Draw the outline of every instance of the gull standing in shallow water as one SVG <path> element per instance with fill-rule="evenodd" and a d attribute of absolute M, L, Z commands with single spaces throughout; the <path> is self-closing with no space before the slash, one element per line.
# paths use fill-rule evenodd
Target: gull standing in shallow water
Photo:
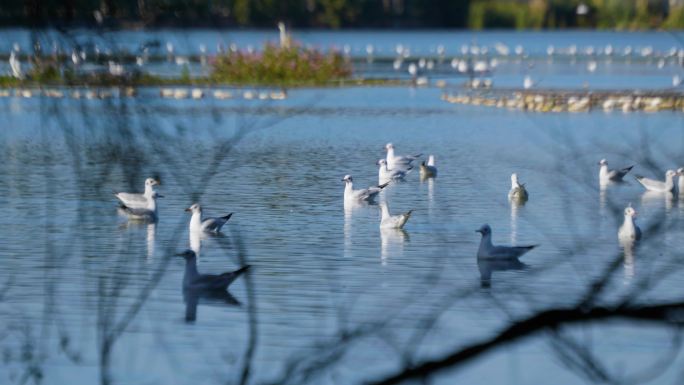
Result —
<path fill-rule="evenodd" d="M 389 184 L 389 182 L 376 186 L 372 186 L 365 189 L 353 190 L 353 180 L 351 175 L 346 175 L 342 180 L 345 184 L 344 196 L 345 202 L 359 202 L 363 201 L 372 202 L 377 195 Z"/>
<path fill-rule="evenodd" d="M 520 184 L 516 173 L 511 174 L 511 188 L 508 194 L 509 200 L 518 202 L 522 203 L 528 200 L 528 193 L 526 189 L 524 184 Z"/>
<path fill-rule="evenodd" d="M 673 178 L 678 174 L 673 170 L 667 170 L 664 182 L 647 178 L 637 175 L 635 177 L 639 183 L 641 183 L 646 189 L 650 191 L 661 192 L 674 192 L 675 186 Z"/>
<path fill-rule="evenodd" d="M 121 208 L 127 215 L 130 219 L 146 221 L 151 222 L 156 222 L 158 218 L 156 200 L 159 197 L 164 197 L 155 191 L 154 190 L 147 201 L 147 206 L 144 208 L 134 208 L 123 205 Z"/>
<path fill-rule="evenodd" d="M 600 165 L 599 176 L 599 180 L 602 185 L 608 184 L 611 182 L 622 182 L 624 176 L 634 167 L 634 165 L 617 170 L 609 170 L 608 163 L 606 159 L 601 159 L 598 164 Z"/>
<path fill-rule="evenodd" d="M 409 219 L 413 210 L 409 210 L 407 213 L 396 215 L 392 215 L 390 214 L 388 206 L 386 202 L 380 202 L 381 215 L 382 214 L 380 225 L 381 228 L 388 228 L 401 229 Z"/>
<path fill-rule="evenodd" d="M 427 163 L 425 161 L 421 162 L 420 168 L 420 172 L 421 178 L 426 179 L 426 178 L 435 177 L 437 176 L 437 169 L 435 165 L 435 160 L 434 155 L 429 155 Z"/>
<path fill-rule="evenodd" d="M 409 172 L 414 168 L 410 167 L 405 169 L 389 169 L 387 163 L 386 159 L 380 159 L 377 163 L 379 166 L 379 184 L 387 183 L 393 180 L 400 180 L 404 179 Z"/>
<path fill-rule="evenodd" d="M 619 229 L 618 234 L 618 238 L 621 240 L 633 240 L 635 241 L 641 239 L 641 232 L 640 228 L 636 225 L 635 220 L 637 213 L 630 205 L 624 209 L 624 221 Z"/>
<path fill-rule="evenodd" d="M 131 208 L 146 208 L 148 204 L 148 198 L 153 194 L 154 190 L 153 186 L 160 184 L 156 179 L 152 178 L 147 178 L 145 181 L 145 190 L 143 194 L 135 193 L 129 193 L 123 192 L 115 193 L 115 195 L 120 201 L 124 206 Z"/>
<path fill-rule="evenodd" d="M 192 213 L 189 226 L 190 232 L 209 232 L 218 233 L 222 227 L 231 217 L 234 213 L 230 213 L 224 216 L 220 217 L 206 218 L 202 219 L 202 210 L 199 204 L 195 203 L 184 211 L 188 212 Z"/>
<path fill-rule="evenodd" d="M 493 245 L 491 240 L 492 234 L 489 224 L 485 224 L 475 232 L 480 232 L 482 236 L 477 254 L 477 258 L 495 259 L 499 259 L 503 260 L 508 259 L 516 259 L 536 247 L 538 245 L 522 246 L 497 246 Z"/>
<path fill-rule="evenodd" d="M 387 153 L 386 157 L 388 168 L 393 169 L 407 167 L 415 160 L 419 158 L 422 154 L 413 155 L 405 156 L 396 156 L 394 153 L 394 147 L 392 143 L 387 143 L 385 147 Z"/>
<path fill-rule="evenodd" d="M 677 169 L 678 180 L 678 184 L 677 185 L 678 189 L 678 193 L 680 196 L 684 195 L 684 167 Z"/>

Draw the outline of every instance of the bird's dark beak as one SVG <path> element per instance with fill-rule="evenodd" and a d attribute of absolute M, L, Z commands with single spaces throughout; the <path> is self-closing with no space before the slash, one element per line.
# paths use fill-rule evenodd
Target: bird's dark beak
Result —
<path fill-rule="evenodd" d="M 480 229 L 474 231 L 480 233 L 482 234 L 482 230 Z"/>
<path fill-rule="evenodd" d="M 183 257 L 186 255 L 183 253 L 176 253 L 175 256 Z"/>
<path fill-rule="evenodd" d="M 157 194 L 156 197 L 159 198 L 164 198 L 164 196 L 160 194 Z"/>
<path fill-rule="evenodd" d="M 185 212 L 189 212 L 193 211 L 189 208 L 184 209 Z"/>

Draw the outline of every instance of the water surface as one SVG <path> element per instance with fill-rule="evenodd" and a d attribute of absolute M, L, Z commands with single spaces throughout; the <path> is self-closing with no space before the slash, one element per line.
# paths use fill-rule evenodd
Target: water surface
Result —
<path fill-rule="evenodd" d="M 681 113 L 634 113 L 538 114 L 444 103 L 437 88 L 376 87 L 290 90 L 285 101 L 166 100 L 155 97 L 156 89 L 143 90 L 138 98 L 98 100 L 2 98 L 0 108 L 6 122 L 0 134 L 0 203 L 5 214 L 0 218 L 0 284 L 8 282 L 0 300 L 3 381 L 16 384 L 41 373 L 43 383 L 167 383 L 172 384 L 237 382 L 249 366 L 248 383 L 361 383 L 398 370 L 405 358 L 418 362 L 490 337 L 513 321 L 541 310 L 574 305 L 616 257 L 620 261 L 598 302 L 608 304 L 629 296 L 644 304 L 681 299 L 681 219 L 684 211 L 678 197 L 645 195 L 634 179 L 602 191 L 598 185 L 598 159 L 607 158 L 613 167 L 636 164 L 632 173 L 661 178 L 666 169 L 683 166 Z M 586 374 L 563 360 L 560 336 L 586 348 L 613 374 L 628 377 L 668 357 L 674 330 L 652 324 L 616 321 L 563 328 L 559 334 L 539 333 L 435 377 L 437 383 L 540 383 L 552 376 L 557 384 L 593 382 Z M 185 208 L 199 201 L 209 216 L 235 212 L 223 235 L 201 238 L 199 271 L 217 273 L 252 264 L 248 279 L 239 279 L 229 290 L 242 305 L 200 300 L 195 321 L 188 323 L 181 285 L 185 262 L 172 254 L 190 247 Z M 361 188 L 378 183 L 376 163 L 388 141 L 401 153 L 435 154 L 439 177 L 421 181 L 417 170 L 382 193 L 392 212 L 415 210 L 404 231 L 380 231 L 378 206 L 343 207 L 341 178 L 348 173 Z M 489 288 L 483 287 L 476 258 L 479 236 L 474 230 L 489 222 L 496 243 L 541 245 L 523 257 L 527 270 L 494 271 Z M 113 191 L 140 191 L 147 176 L 161 178 L 160 221 L 156 224 L 131 223 L 117 212 Z M 636 207 L 643 228 L 660 223 L 667 225 L 629 253 L 622 253 L 616 235 L 625 205 Z M 518 208 L 507 201 L 510 173 L 517 172 L 530 191 L 530 202 Z M 657 376 L 641 383 L 668 384 L 681 380 L 680 355 Z"/>

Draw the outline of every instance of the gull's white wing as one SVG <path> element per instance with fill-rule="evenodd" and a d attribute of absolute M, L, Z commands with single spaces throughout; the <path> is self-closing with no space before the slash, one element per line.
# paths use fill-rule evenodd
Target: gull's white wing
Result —
<path fill-rule="evenodd" d="M 386 218 L 381 221 L 381 227 L 386 228 L 402 228 L 411 216 L 412 210 L 404 214 L 396 215 L 392 215 Z"/>
<path fill-rule="evenodd" d="M 651 179 L 643 177 L 637 176 L 636 178 L 638 182 L 642 184 L 646 189 L 653 191 L 666 191 L 666 186 L 665 182 Z"/>
<path fill-rule="evenodd" d="M 114 195 L 126 206 L 130 208 L 143 208 L 147 207 L 148 202 L 146 197 L 142 194 L 132 193 L 119 192 Z"/>

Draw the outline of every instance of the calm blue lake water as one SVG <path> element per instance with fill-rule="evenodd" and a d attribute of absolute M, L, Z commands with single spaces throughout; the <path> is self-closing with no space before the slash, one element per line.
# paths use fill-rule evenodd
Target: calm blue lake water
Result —
<path fill-rule="evenodd" d="M 0 316 L 1 382 L 18 383 L 41 376 L 41 383 L 240 383 L 346 384 L 366 382 L 396 372 L 406 360 L 418 362 L 488 338 L 515 321 L 542 310 L 575 305 L 614 260 L 618 263 L 597 303 L 609 305 L 628 297 L 641 304 L 681 300 L 684 204 L 677 197 L 651 196 L 630 176 L 627 183 L 599 190 L 597 161 L 606 157 L 613 167 L 636 165 L 632 173 L 660 179 L 666 169 L 684 166 L 682 113 L 629 113 L 543 114 L 447 104 L 437 88 L 368 87 L 358 88 L 289 90 L 286 101 L 159 99 L 156 89 L 142 90 L 137 98 L 96 100 L 0 98 L 5 124 L 0 133 L 0 250 Z M 682 381 L 682 359 L 674 330 L 658 324 L 611 320 L 538 333 L 432 377 L 437 384 L 544 384 L 552 375 L 556 384 L 598 383 L 567 359 L 568 345 L 582 346 L 612 377 L 631 378 L 656 367 L 658 376 L 639 377 L 640 383 L 670 384 Z M 241 306 L 202 297 L 194 322 L 185 322 L 188 300 L 181 291 L 185 260 L 172 254 L 190 247 L 187 207 L 199 201 L 209 216 L 235 213 L 221 235 L 202 237 L 198 270 L 214 274 L 252 264 L 250 276 L 236 280 L 229 290 Z M 378 184 L 377 161 L 390 141 L 401 154 L 435 154 L 439 175 L 422 182 L 416 169 L 403 182 L 390 185 L 380 196 L 394 212 L 415 211 L 403 231 L 380 231 L 378 206 L 343 207 L 343 175 L 352 174 L 357 187 Z M 491 224 L 495 243 L 541 245 L 522 258 L 526 270 L 494 271 L 490 287 L 482 287 L 476 254 L 480 235 L 473 231 L 485 223 Z M 141 191 L 146 176 L 161 179 L 158 224 L 135 224 L 118 213 L 113 191 Z M 390 45 L 405 38 L 424 51 L 449 33 L 301 34 L 313 41 L 332 42 L 351 35 Z M 636 249 L 623 253 L 616 237 L 623 210 L 630 202 L 638 212 L 638 222 L 644 229 L 660 224 Z M 580 33 L 550 34 L 560 44 L 579 36 L 597 43 L 609 39 L 668 48 L 665 34 Z M 527 46 L 547 46 L 542 34 L 459 34 L 466 42 L 473 38 L 518 41 Z M 519 207 L 507 202 L 511 173 L 516 171 L 531 193 L 529 203 Z M 583 74 L 567 72 L 567 81 L 580 84 Z M 247 31 L 242 39 L 258 39 Z"/>

